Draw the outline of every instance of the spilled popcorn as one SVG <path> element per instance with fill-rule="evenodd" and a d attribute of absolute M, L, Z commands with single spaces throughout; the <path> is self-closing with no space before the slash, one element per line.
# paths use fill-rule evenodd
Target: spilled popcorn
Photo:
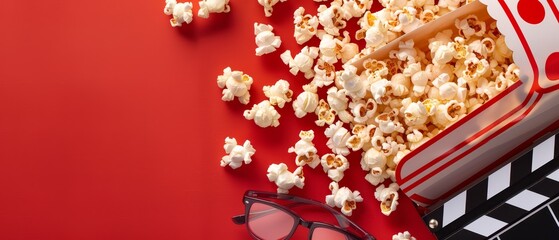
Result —
<path fill-rule="evenodd" d="M 340 208 L 342 213 L 347 216 L 351 216 L 353 211 L 357 208 L 357 203 L 363 201 L 359 191 L 352 191 L 346 187 L 339 188 L 338 182 L 330 182 L 329 188 L 331 191 L 331 195 L 326 195 L 326 202 L 329 206 L 334 207 Z"/>
<path fill-rule="evenodd" d="M 232 101 L 236 96 L 240 103 L 247 105 L 250 99 L 250 95 L 249 91 L 253 82 L 252 77 L 240 71 L 232 71 L 230 67 L 228 67 L 223 70 L 223 74 L 217 77 L 217 83 L 219 87 L 223 89 L 222 94 L 222 101 Z"/>
<path fill-rule="evenodd" d="M 254 105 L 251 110 L 244 110 L 244 117 L 248 120 L 254 120 L 255 124 L 262 128 L 271 127 L 269 126 L 275 127 L 279 126 L 279 119 L 281 116 L 268 100 L 266 100 Z"/>
<path fill-rule="evenodd" d="M 197 12 L 198 17 L 204 18 L 208 18 L 210 13 L 227 13 L 230 11 L 229 0 L 201 0 L 203 1 L 199 1 L 199 8 L 200 6 L 198 13 Z"/>
<path fill-rule="evenodd" d="M 378 186 L 374 194 L 376 199 L 381 202 L 380 205 L 381 212 L 385 215 L 388 216 L 394 211 L 396 210 L 398 203 L 399 196 L 398 193 L 399 188 L 398 184 L 394 183 L 391 183 L 387 188 L 383 185 Z"/>
<path fill-rule="evenodd" d="M 252 162 L 252 157 L 256 151 L 251 144 L 249 140 L 246 140 L 243 145 L 238 145 L 236 139 L 227 137 L 225 140 L 224 148 L 227 155 L 223 156 L 220 163 L 221 167 L 229 166 L 234 169 L 241 167 L 243 163 L 248 164 Z"/>
<path fill-rule="evenodd" d="M 278 192 L 287 193 L 293 186 L 304 187 L 303 165 L 315 168 L 319 165 L 332 181 L 329 187 L 332 193 L 325 198 L 328 205 L 338 207 L 345 215 L 351 215 L 357 203 L 363 200 L 358 191 L 352 191 L 345 187 L 340 188 L 337 182 L 343 179 L 351 160 L 346 157 L 352 152 L 360 152 L 360 167 L 366 172 L 365 181 L 376 187 L 375 197 L 380 203 L 382 213 L 387 216 L 397 209 L 399 187 L 396 183 L 382 184 L 388 179 L 395 181 L 395 169 L 404 157 L 518 81 L 519 70 L 512 60 L 512 52 L 505 44 L 504 38 L 497 29 L 495 22 L 484 22 L 474 15 L 455 20 L 453 28 L 439 32 L 429 40 L 426 49 L 420 49 L 413 40 L 399 42 L 396 49 L 389 52 L 386 59 L 362 59 L 398 38 L 472 1 L 468 0 L 379 0 L 384 8 L 377 12 L 370 12 L 373 0 L 314 0 L 320 3 L 316 15 L 308 14 L 302 6 L 293 12 L 294 38 L 299 45 L 303 45 L 316 36 L 319 41 L 318 46 L 305 46 L 294 56 L 288 49 L 279 56 L 294 77 L 301 73 L 306 80 L 302 90 L 295 98 L 288 82 L 282 79 L 270 86 L 264 86 L 263 91 L 268 99 L 255 105 L 244 113 L 245 119 L 254 120 L 259 127 L 279 126 L 279 115 L 274 106 L 281 108 L 291 102 L 295 116 L 301 118 L 314 113 L 316 126 L 323 127 L 330 153 L 319 157 L 313 141 L 315 136 L 312 130 L 299 132 L 300 140 L 287 151 L 295 154 L 296 169 L 292 174 L 285 164 L 272 164 L 268 169 L 268 178 L 278 186 Z M 243 73 L 226 68 L 223 75 L 218 78 L 218 84 L 223 90 L 223 101 L 231 101 L 236 96 L 243 105 L 248 103 L 251 78 Z M 277 50 L 281 43 L 279 36 L 275 36 L 272 25 L 254 23 L 256 55 L 260 56 Z M 357 18 L 358 28 L 353 39 L 364 42 L 361 50 L 345 29 L 351 18 Z M 284 0 L 259 0 L 267 17 L 271 16 L 275 4 Z M 414 239 L 408 232 L 396 234 L 394 239 Z M 204 1 L 225 3 L 229 1 Z"/>
<path fill-rule="evenodd" d="M 182 26 L 182 22 L 188 24 L 193 20 L 193 16 L 192 9 L 193 6 L 191 2 L 179 3 L 176 2 L 176 0 L 165 0 L 166 4 L 164 8 L 164 13 L 167 15 L 172 15 L 172 19 L 170 19 L 170 23 L 172 27 L 178 27 Z"/>
<path fill-rule="evenodd" d="M 299 134 L 300 139 L 294 146 L 289 148 L 288 151 L 290 153 L 295 153 L 296 155 L 295 162 L 297 166 L 301 166 L 308 165 L 312 168 L 316 168 L 320 164 L 320 160 L 318 156 L 316 147 L 312 141 L 314 138 L 314 133 L 313 129 L 308 131 L 301 131 Z"/>
<path fill-rule="evenodd" d="M 402 233 L 398 233 L 392 236 L 392 240 L 416 240 L 416 238 L 412 236 L 411 235 L 408 231 L 406 231 Z"/>
<path fill-rule="evenodd" d="M 303 175 L 303 168 L 299 167 L 293 172 L 289 172 L 287 165 L 283 163 L 278 164 L 272 164 L 268 167 L 267 174 L 269 181 L 274 182 L 277 186 L 277 192 L 287 194 L 291 188 L 295 186 L 299 188 L 303 188 L 305 179 Z"/>
<path fill-rule="evenodd" d="M 256 50 L 256 56 L 261 56 L 275 51 L 281 44 L 281 40 L 279 36 L 275 36 L 273 32 L 272 33 L 273 27 L 269 25 L 258 23 L 254 23 L 255 42 L 257 46 Z"/>

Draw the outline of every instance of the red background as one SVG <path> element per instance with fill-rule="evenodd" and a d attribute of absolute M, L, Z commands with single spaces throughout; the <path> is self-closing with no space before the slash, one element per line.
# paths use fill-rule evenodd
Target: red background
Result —
<path fill-rule="evenodd" d="M 241 112 L 265 98 L 260 88 L 281 78 L 291 82 L 295 95 L 302 91 L 300 86 L 307 82 L 301 75 L 292 76 L 278 55 L 287 49 L 297 52 L 301 48 L 293 39 L 292 13 L 301 4 L 314 14 L 318 5 L 310 0 L 279 2 L 271 19 L 264 17 L 263 8 L 255 1 L 231 0 L 231 12 L 226 14 L 212 14 L 208 20 L 195 17 L 193 24 L 173 29 L 168 22 L 170 17 L 163 14 L 164 0 L 140 1 L 121 0 L 75 1 L 52 0 L 43 2 L 2 0 L 0 7 L 0 239 L 248 239 L 246 229 L 231 222 L 230 217 L 243 212 L 242 195 L 246 189 L 275 191 L 275 185 L 267 180 L 265 173 L 269 164 L 285 162 L 294 170 L 294 156 L 286 151 L 297 141 L 299 130 L 314 129 L 320 155 L 328 153 L 322 128 L 314 126 L 314 114 L 297 120 L 290 104 L 280 111 L 280 127 L 263 129 L 244 119 Z M 382 215 L 374 195 L 374 188 L 364 180 L 365 173 L 359 167 L 359 154 L 351 154 L 350 161 L 352 166 L 340 184 L 361 191 L 365 200 L 351 218 L 379 239 L 390 239 L 394 233 L 408 230 L 418 239 L 433 239 L 408 199 L 402 197 L 397 211 L 389 217 Z M 223 102 L 215 79 L 227 65 L 254 77 L 251 101 L 248 107 L 236 102 Z M 236 170 L 219 167 L 219 161 L 224 154 L 223 141 L 228 135 L 242 141 L 249 138 L 257 150 L 253 163 Z M 254 56 L 254 21 L 271 24 L 284 43 L 278 52 L 261 57 Z M 328 193 L 329 180 L 319 167 L 315 171 L 305 166 L 306 186 L 291 193 L 323 201 Z M 199 9 L 195 2 L 194 13 Z"/>

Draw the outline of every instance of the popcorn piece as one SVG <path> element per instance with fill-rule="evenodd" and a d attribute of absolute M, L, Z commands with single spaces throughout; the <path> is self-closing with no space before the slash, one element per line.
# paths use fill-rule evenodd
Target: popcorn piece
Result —
<path fill-rule="evenodd" d="M 370 144 L 372 134 L 370 133 L 377 128 L 376 127 L 375 125 L 369 125 L 355 124 L 352 130 L 353 135 L 347 140 L 346 145 L 349 148 L 354 151 L 359 151 L 357 150 L 362 149 L 365 151 L 369 149 L 370 149 Z"/>
<path fill-rule="evenodd" d="M 343 124 L 340 120 L 336 123 L 329 126 L 325 131 L 325 135 L 329 138 L 327 142 L 327 146 L 336 154 L 340 154 L 346 157 L 349 153 L 349 150 L 346 144 L 347 141 L 351 135 L 347 129 L 342 126 Z"/>
<path fill-rule="evenodd" d="M 425 125 L 428 119 L 429 115 L 426 108 L 423 104 L 422 102 L 414 102 L 410 104 L 407 107 L 404 112 L 405 121 L 406 125 L 407 125 L 414 128 L 418 128 Z"/>
<path fill-rule="evenodd" d="M 281 45 L 281 40 L 279 36 L 275 36 L 272 31 L 273 27 L 270 25 L 255 23 L 254 26 L 255 38 L 255 42 L 258 47 L 256 49 L 256 55 L 259 56 L 273 52 Z"/>
<path fill-rule="evenodd" d="M 314 73 L 313 69 L 314 61 L 318 56 L 319 49 L 315 47 L 310 47 L 306 46 L 293 58 L 291 55 L 291 51 L 287 50 L 283 53 L 280 56 L 283 62 L 290 67 L 290 71 L 294 76 L 299 72 L 304 73 L 305 78 L 309 79 L 313 77 Z"/>
<path fill-rule="evenodd" d="M 438 6 L 442 8 L 447 8 L 452 11 L 456 10 L 459 6 L 460 8 L 460 4 L 466 0 L 439 0 L 438 2 Z"/>
<path fill-rule="evenodd" d="M 317 150 L 312 142 L 314 138 L 314 133 L 313 129 L 308 131 L 301 131 L 299 134 L 300 140 L 296 143 L 294 147 L 290 147 L 288 150 L 289 153 L 296 153 L 297 156 L 295 160 L 296 165 L 299 166 L 309 165 L 311 168 L 315 168 L 321 162 L 317 154 Z"/>
<path fill-rule="evenodd" d="M 352 112 L 354 116 L 353 121 L 356 123 L 365 123 L 377 113 L 377 104 L 373 99 L 369 99 L 365 102 L 364 100 L 355 101 L 350 103 L 349 106 L 352 110 Z"/>
<path fill-rule="evenodd" d="M 298 167 L 293 173 L 289 171 L 287 165 L 283 163 L 279 164 L 272 164 L 268 167 L 267 172 L 267 176 L 269 181 L 273 182 L 278 186 L 277 191 L 279 193 L 287 194 L 291 188 L 295 186 L 302 189 L 304 187 L 304 183 L 305 179 L 303 173 L 303 167 Z"/>
<path fill-rule="evenodd" d="M 343 3 L 342 8 L 347 12 L 353 17 L 361 17 L 367 10 L 371 8 L 373 1 L 371 0 L 344 0 Z"/>
<path fill-rule="evenodd" d="M 179 3 L 176 2 L 176 0 L 166 0 L 166 5 L 164 9 L 164 13 L 167 15 L 172 15 L 173 17 L 174 18 L 170 19 L 170 23 L 172 27 L 178 27 L 182 26 L 182 22 L 183 23 L 189 24 L 193 19 L 192 7 L 193 7 L 191 2 Z"/>
<path fill-rule="evenodd" d="M 327 155 L 322 156 L 320 162 L 322 166 L 325 173 L 327 173 L 329 178 L 336 182 L 339 182 L 344 177 L 344 173 L 349 167 L 349 163 L 346 157 L 345 157 L 341 155 L 329 154 L 325 154 Z"/>
<path fill-rule="evenodd" d="M 173 10 L 176 4 L 177 4 L 176 0 L 165 0 L 166 6 L 165 4 L 164 10 L 164 14 L 167 15 L 171 15 L 173 12 Z"/>
<path fill-rule="evenodd" d="M 459 34 L 465 38 L 466 40 L 475 35 L 476 36 L 481 37 L 486 31 L 486 24 L 484 21 L 480 21 L 477 16 L 473 15 L 471 15 L 461 20 L 456 18 L 455 22 L 455 26 L 459 29 Z"/>
<path fill-rule="evenodd" d="M 315 86 L 319 87 L 327 86 L 331 85 L 334 81 L 336 77 L 335 68 L 333 64 L 330 64 L 326 62 L 319 58 L 317 61 L 317 63 L 314 67 L 315 74 L 314 78 L 312 82 Z"/>
<path fill-rule="evenodd" d="M 411 235 L 408 231 L 404 231 L 406 232 L 400 233 L 400 232 L 392 236 L 392 240 L 416 240 L 416 238 L 412 236 Z"/>
<path fill-rule="evenodd" d="M 201 0 L 203 1 L 199 1 L 199 4 L 200 8 L 198 12 L 198 17 L 204 18 L 208 18 L 209 17 L 209 13 L 227 13 L 230 11 L 229 0 Z"/>
<path fill-rule="evenodd" d="M 340 77 L 340 82 L 345 90 L 347 95 L 356 100 L 363 98 L 365 95 L 368 87 L 367 87 L 365 82 L 357 73 L 357 68 L 352 65 L 346 65 L 344 70 Z"/>
<path fill-rule="evenodd" d="M 382 203 L 380 205 L 381 211 L 384 215 L 389 216 L 392 212 L 396 210 L 398 203 L 399 196 L 398 193 L 399 188 L 398 184 L 394 183 L 391 183 L 387 188 L 383 185 L 378 186 L 375 193 L 375 198 Z"/>
<path fill-rule="evenodd" d="M 389 177 L 385 170 L 386 170 L 387 159 L 385 155 L 380 151 L 376 148 L 373 147 L 368 150 L 362 154 L 361 165 L 362 169 L 369 172 L 365 178 L 368 182 L 375 186 L 379 184 Z"/>
<path fill-rule="evenodd" d="M 279 2 L 284 2 L 288 0 L 258 0 L 258 3 L 264 7 L 264 12 L 266 17 L 270 17 L 272 14 L 273 10 L 273 6 L 277 4 Z"/>
<path fill-rule="evenodd" d="M 232 101 L 234 97 L 238 97 L 239 101 L 243 104 L 247 105 L 250 99 L 250 95 L 249 91 L 253 82 L 252 77 L 240 71 L 232 71 L 230 67 L 228 67 L 223 70 L 223 75 L 217 76 L 217 83 L 219 87 L 223 89 L 222 94 L 223 94 L 222 99 L 224 101 Z"/>
<path fill-rule="evenodd" d="M 339 90 L 335 87 L 332 87 L 327 90 L 327 100 L 329 105 L 333 111 L 335 111 L 342 122 L 347 123 L 353 121 L 353 116 L 347 111 L 348 103 L 348 99 L 345 93 L 345 89 Z"/>
<path fill-rule="evenodd" d="M 303 86 L 304 92 L 300 93 L 296 99 L 292 104 L 295 111 L 295 115 L 299 118 L 305 117 L 307 113 L 309 113 L 314 112 L 318 105 L 319 100 L 318 99 L 317 91 L 316 86 L 312 85 L 305 85 Z"/>
<path fill-rule="evenodd" d="M 243 162 L 248 165 L 252 161 L 251 157 L 253 156 L 256 151 L 251 144 L 249 140 L 246 140 L 242 146 L 237 144 L 237 142 L 235 138 L 226 137 L 225 142 L 224 148 L 227 155 L 223 156 L 220 163 L 221 166 L 224 167 L 228 165 L 233 169 L 239 168 Z"/>
<path fill-rule="evenodd" d="M 455 122 L 466 114 L 466 109 L 464 103 L 460 103 L 455 100 L 452 100 L 444 104 L 441 104 L 437 106 L 433 121 L 436 125 L 437 124 L 442 127 L 446 127 Z"/>
<path fill-rule="evenodd" d="M 309 14 L 304 15 L 305 10 L 303 7 L 299 7 L 294 13 L 294 26 L 295 24 L 294 36 L 298 44 L 302 44 L 306 42 L 316 35 L 319 22 L 317 17 Z"/>
<path fill-rule="evenodd" d="M 330 125 L 331 124 L 332 124 L 335 119 L 335 111 L 331 109 L 327 102 L 322 99 L 321 99 L 315 111 L 315 114 L 319 117 L 317 118 L 319 119 L 314 122 L 319 126 L 323 126 L 326 124 Z"/>
<path fill-rule="evenodd" d="M 394 132 L 404 133 L 404 129 L 402 125 L 397 118 L 398 114 L 397 110 L 393 109 L 391 112 L 387 113 L 383 113 L 375 117 L 375 122 L 379 125 L 379 129 L 384 133 L 387 134 L 391 134 Z"/>
<path fill-rule="evenodd" d="M 285 104 L 292 101 L 293 91 L 289 89 L 290 85 L 286 80 L 280 79 L 274 85 L 270 86 L 265 86 L 263 87 L 263 91 L 266 97 L 268 97 L 271 105 L 276 105 L 280 108 L 283 108 Z"/>
<path fill-rule="evenodd" d="M 342 49 L 341 48 L 340 44 L 337 42 L 341 42 L 339 40 L 328 34 L 324 34 L 321 39 L 321 41 L 319 45 L 320 55 L 320 59 L 327 63 L 332 64 L 336 63 L 338 60 L 338 48 Z"/>
<path fill-rule="evenodd" d="M 356 209 L 356 203 L 364 201 L 359 191 L 354 191 L 352 192 L 349 188 L 345 187 L 339 188 L 338 182 L 333 182 L 328 186 L 332 193 L 331 195 L 327 195 L 325 200 L 328 205 L 332 207 L 336 207 L 341 208 L 342 213 L 347 216 L 351 216 L 354 209 Z"/>
<path fill-rule="evenodd" d="M 342 7 L 342 0 L 333 0 L 330 5 L 330 8 L 325 5 L 320 5 L 318 9 L 318 19 L 319 23 L 323 26 L 325 32 L 331 35 L 335 36 L 339 36 L 339 30 L 346 27 L 346 20 L 350 19 L 353 16 Z"/>
<path fill-rule="evenodd" d="M 243 116 L 248 120 L 253 120 L 259 127 L 265 128 L 271 126 L 276 127 L 280 125 L 279 121 L 280 115 L 271 104 L 269 100 L 266 100 L 254 105 L 251 110 L 245 110 Z"/>

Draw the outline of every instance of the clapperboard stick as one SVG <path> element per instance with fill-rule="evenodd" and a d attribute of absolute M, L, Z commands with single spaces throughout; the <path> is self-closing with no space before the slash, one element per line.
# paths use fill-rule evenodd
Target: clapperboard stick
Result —
<path fill-rule="evenodd" d="M 507 164 L 467 190 L 462 192 L 424 216 L 424 220 L 439 239 L 485 239 L 498 236 L 494 239 L 505 240 L 499 237 L 498 230 L 509 228 L 524 217 L 528 216 L 531 210 L 545 204 L 553 204 L 555 196 L 559 194 L 559 159 L 556 159 L 559 154 L 559 136 L 555 135 L 540 144 L 511 163 Z M 551 231 L 557 230 L 559 234 L 559 227 L 554 212 L 549 212 L 553 220 Z M 555 235 L 548 239 L 559 239 L 559 235 Z M 507 238 L 511 239 L 525 239 L 523 238 Z"/>

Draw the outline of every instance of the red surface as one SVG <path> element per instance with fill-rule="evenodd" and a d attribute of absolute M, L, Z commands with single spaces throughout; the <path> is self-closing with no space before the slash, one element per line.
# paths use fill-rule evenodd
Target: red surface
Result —
<path fill-rule="evenodd" d="M 292 12 L 301 4 L 314 14 L 317 4 L 311 1 L 291 1 L 277 4 L 272 18 L 265 18 L 262 8 L 256 1 L 231 1 L 231 13 L 210 15 L 209 19 L 195 18 L 192 24 L 175 29 L 170 26 L 169 17 L 163 14 L 164 1 L 63 1 L 55 0 L 41 3 L 29 1 L 2 1 L 0 5 L 0 239 L 248 239 L 246 229 L 231 222 L 230 217 L 243 212 L 242 195 L 246 189 L 275 191 L 274 185 L 266 180 L 265 172 L 268 164 L 284 162 L 294 169 L 293 155 L 286 152 L 297 140 L 299 130 L 314 129 L 317 136 L 316 142 L 320 155 L 328 153 L 322 128 L 314 126 L 314 115 L 297 120 L 290 105 L 280 110 L 282 124 L 277 128 L 262 129 L 242 117 L 242 111 L 265 98 L 260 88 L 282 78 L 292 83 L 292 88 L 297 95 L 306 81 L 302 76 L 293 77 L 278 57 L 285 49 L 300 50 L 292 37 Z M 381 214 L 372 187 L 364 179 L 365 173 L 359 167 L 359 154 L 351 154 L 350 159 L 352 166 L 340 184 L 361 191 L 365 200 L 351 218 L 379 239 L 389 239 L 396 232 L 408 230 L 418 239 L 433 239 L 408 199 L 402 196 L 397 212 L 388 217 Z M 216 83 L 216 78 L 227 65 L 247 73 L 255 79 L 250 106 L 221 101 L 221 92 Z M 223 153 L 223 140 L 227 135 L 242 141 L 249 138 L 257 150 L 253 163 L 236 170 L 219 167 L 219 161 Z M 260 57 L 254 55 L 253 21 L 272 24 L 284 42 L 278 52 Z M 329 192 L 327 176 L 319 169 L 305 168 L 306 187 L 291 193 L 322 201 Z"/>

